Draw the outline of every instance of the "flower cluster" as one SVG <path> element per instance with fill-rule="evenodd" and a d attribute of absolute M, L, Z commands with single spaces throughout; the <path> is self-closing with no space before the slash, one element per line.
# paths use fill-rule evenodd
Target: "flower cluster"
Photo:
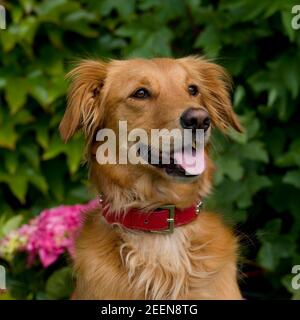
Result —
<path fill-rule="evenodd" d="M 82 214 L 88 210 L 97 207 L 97 200 L 93 200 L 88 203 L 83 205 L 74 205 L 70 206 L 64 205 L 42 211 L 40 215 L 30 221 L 29 223 L 22 226 L 18 229 L 11 232 L 2 240 L 0 242 L 0 256 L 6 259 L 11 259 L 16 252 L 22 251 L 28 253 L 28 261 L 31 265 L 37 256 L 44 267 L 47 267 L 55 262 L 62 253 L 67 252 L 71 255 L 73 255 L 74 245 L 74 241 L 78 233 L 82 220 Z"/>

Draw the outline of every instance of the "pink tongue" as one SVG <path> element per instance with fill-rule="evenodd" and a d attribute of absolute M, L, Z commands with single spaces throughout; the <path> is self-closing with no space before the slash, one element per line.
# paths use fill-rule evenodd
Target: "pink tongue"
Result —
<path fill-rule="evenodd" d="M 203 150 L 197 150 L 197 154 L 193 149 L 193 153 L 189 152 L 182 153 L 181 151 L 177 152 L 174 153 L 174 159 L 175 159 L 177 164 L 178 164 L 186 171 L 186 175 L 198 175 L 202 173 L 204 171 L 205 167 L 204 153 Z"/>

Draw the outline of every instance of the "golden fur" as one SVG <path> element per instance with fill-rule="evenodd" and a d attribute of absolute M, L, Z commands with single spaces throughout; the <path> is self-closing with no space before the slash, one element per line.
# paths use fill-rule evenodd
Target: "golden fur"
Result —
<path fill-rule="evenodd" d="M 171 203 L 180 208 L 191 207 L 210 192 L 214 167 L 209 157 L 209 142 L 205 146 L 206 169 L 197 181 L 183 183 L 169 177 L 161 170 L 148 165 L 113 165 L 109 164 L 99 165 L 95 158 L 95 151 L 99 143 L 95 142 L 95 134 L 101 127 L 110 128 L 118 133 L 118 120 L 128 120 L 128 130 L 135 128 L 143 128 L 149 132 L 153 128 L 166 128 L 170 130 L 180 127 L 178 119 L 184 110 L 189 107 L 201 107 L 206 109 L 212 121 L 212 126 L 224 131 L 230 126 L 241 132 L 239 122 L 231 106 L 229 94 L 230 80 L 226 73 L 221 67 L 198 57 L 189 57 L 180 59 L 159 58 L 150 60 L 142 59 L 135 59 L 123 61 L 83 61 L 69 75 L 72 82 L 68 100 L 68 106 L 60 126 L 61 135 L 66 142 L 78 128 L 82 128 L 86 136 L 87 145 L 86 154 L 90 169 L 90 177 L 98 192 L 102 192 L 113 210 L 122 214 L 130 207 L 142 208 L 146 210 Z M 195 222 L 176 228 L 173 234 L 165 235 L 131 231 L 109 225 L 105 221 L 100 212 L 96 210 L 87 214 L 85 222 L 77 242 L 75 265 L 77 277 L 76 298 L 81 299 L 237 299 L 241 298 L 237 282 L 237 241 L 232 233 L 222 222 L 218 215 L 208 212 L 202 212 Z M 151 91 L 151 99 L 139 100 L 131 98 L 132 91 L 144 86 Z M 188 94 L 187 87 L 192 83 L 199 87 L 200 93 L 195 97 Z"/>

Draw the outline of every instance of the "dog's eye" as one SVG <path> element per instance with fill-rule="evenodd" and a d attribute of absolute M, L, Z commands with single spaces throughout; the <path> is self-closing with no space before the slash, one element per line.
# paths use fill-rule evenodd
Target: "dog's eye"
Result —
<path fill-rule="evenodd" d="M 190 85 L 188 88 L 189 94 L 193 96 L 196 96 L 197 95 L 199 91 L 197 86 L 195 85 Z"/>
<path fill-rule="evenodd" d="M 151 96 L 150 95 L 150 94 L 148 90 L 144 88 L 141 88 L 137 90 L 133 93 L 132 97 L 140 99 L 145 99 Z"/>

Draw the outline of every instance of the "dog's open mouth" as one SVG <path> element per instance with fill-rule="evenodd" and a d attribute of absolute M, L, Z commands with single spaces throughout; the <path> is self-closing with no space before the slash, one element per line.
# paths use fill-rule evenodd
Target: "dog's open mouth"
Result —
<path fill-rule="evenodd" d="M 150 146 L 140 146 L 138 152 L 147 163 L 163 171 L 169 176 L 185 178 L 189 178 L 191 179 L 199 176 L 203 172 L 204 168 L 204 155 L 203 150 L 196 148 L 196 144 L 194 142 L 193 146 L 184 146 L 179 150 L 170 150 L 170 152 L 163 152 L 154 148 Z"/>

